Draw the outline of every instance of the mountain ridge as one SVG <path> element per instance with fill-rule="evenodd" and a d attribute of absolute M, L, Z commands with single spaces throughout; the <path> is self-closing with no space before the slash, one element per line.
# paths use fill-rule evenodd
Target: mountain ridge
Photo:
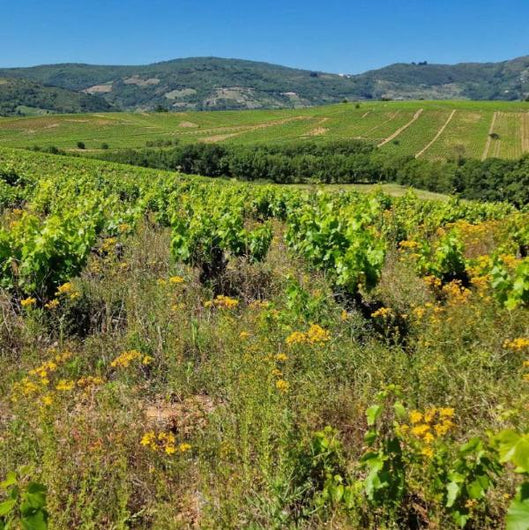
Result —
<path fill-rule="evenodd" d="M 0 78 L 24 79 L 48 87 L 55 87 L 97 97 L 115 109 L 147 111 L 154 110 L 229 110 L 267 108 L 294 108 L 334 103 L 344 100 L 401 99 L 446 99 L 517 100 L 529 97 L 529 55 L 510 60 L 484 63 L 459 63 L 454 65 L 419 63 L 397 63 L 359 74 L 344 75 L 277 65 L 266 62 L 214 57 L 197 57 L 173 59 L 145 65 L 93 65 L 85 63 L 64 63 L 0 69 Z"/>

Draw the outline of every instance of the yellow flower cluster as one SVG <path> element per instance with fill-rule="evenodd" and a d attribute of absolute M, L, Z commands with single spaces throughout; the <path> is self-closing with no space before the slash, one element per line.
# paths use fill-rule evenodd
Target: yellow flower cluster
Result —
<path fill-rule="evenodd" d="M 324 329 L 320 326 L 316 324 L 312 324 L 307 332 L 302 332 L 296 331 L 287 337 L 286 342 L 287 345 L 302 344 L 322 344 L 330 340 L 330 332 Z"/>
<path fill-rule="evenodd" d="M 466 303 L 471 295 L 471 291 L 463 286 L 459 280 L 455 280 L 443 286 L 442 291 L 447 299 L 447 303 L 453 305 L 462 305 Z"/>
<path fill-rule="evenodd" d="M 144 355 L 140 352 L 136 350 L 132 350 L 124 352 L 117 357 L 111 362 L 111 367 L 116 368 L 126 368 L 133 362 L 137 360 L 141 360 L 141 364 L 145 365 L 149 365 L 153 360 L 152 356 Z"/>
<path fill-rule="evenodd" d="M 467 267 L 467 271 L 472 278 L 486 275 L 491 268 L 493 263 L 491 256 L 485 254 L 477 257 L 473 265 Z"/>
<path fill-rule="evenodd" d="M 57 288 L 56 296 L 65 296 L 72 300 L 74 300 L 80 297 L 80 292 L 76 288 L 71 282 L 67 282 Z"/>
<path fill-rule="evenodd" d="M 103 384 L 105 382 L 103 378 L 95 376 L 84 376 L 77 380 L 77 385 L 78 387 L 86 390 L 92 387 L 99 386 Z"/>
<path fill-rule="evenodd" d="M 382 319 L 390 318 L 394 316 L 394 311 L 390 308 L 385 307 L 381 307 L 381 308 L 373 312 L 371 315 L 372 318 L 384 318 Z"/>
<path fill-rule="evenodd" d="M 141 445 L 150 449 L 155 452 L 164 452 L 169 455 L 175 454 L 177 451 L 181 453 L 187 452 L 191 449 L 191 445 L 187 443 L 181 443 L 177 445 L 175 435 L 170 432 L 161 432 L 157 434 L 153 431 L 151 431 L 144 434 L 140 442 Z"/>
<path fill-rule="evenodd" d="M 508 339 L 503 343 L 503 347 L 511 350 L 516 352 L 520 352 L 529 349 L 529 338 L 521 337 L 510 340 Z"/>
<path fill-rule="evenodd" d="M 282 379 L 278 379 L 276 382 L 276 387 L 281 393 L 285 393 L 288 392 L 290 386 L 288 382 L 286 380 Z"/>
<path fill-rule="evenodd" d="M 60 365 L 64 363 L 72 357 L 72 353 L 68 351 L 54 355 L 53 359 L 45 362 L 41 365 L 29 371 L 27 376 L 20 381 L 13 384 L 12 389 L 11 398 L 13 402 L 17 402 L 20 397 L 39 396 L 46 392 L 50 384 L 50 376 L 57 371 Z M 55 350 L 50 350 L 52 354 Z"/>
<path fill-rule="evenodd" d="M 511 254 L 500 254 L 499 258 L 507 268 L 511 269 L 515 269 L 520 263 L 520 260 L 515 256 Z"/>
<path fill-rule="evenodd" d="M 184 281 L 184 279 L 182 277 L 178 276 L 173 276 L 169 278 L 169 283 L 173 285 L 177 285 L 183 283 Z"/>
<path fill-rule="evenodd" d="M 205 302 L 204 307 L 207 308 L 215 307 L 218 308 L 232 309 L 236 308 L 239 304 L 239 300 L 223 295 L 219 295 L 213 300 Z"/>
<path fill-rule="evenodd" d="M 423 412 L 415 410 L 410 412 L 409 416 L 410 426 L 404 425 L 401 426 L 401 431 L 405 432 L 409 431 L 412 436 L 418 439 L 425 444 L 421 451 L 423 455 L 429 457 L 433 456 L 433 450 L 431 446 L 435 439 L 444 436 L 455 427 L 453 420 L 455 412 L 453 408 L 440 408 L 432 407 Z"/>
<path fill-rule="evenodd" d="M 418 242 L 410 240 L 404 240 L 399 243 L 399 247 L 402 249 L 414 249 L 418 247 L 419 246 Z"/>
<path fill-rule="evenodd" d="M 47 303 L 46 303 L 44 307 L 47 309 L 52 310 L 57 308 L 60 304 L 59 300 L 55 299 L 54 299 Z"/>
<path fill-rule="evenodd" d="M 110 237 L 105 239 L 102 243 L 100 247 L 102 251 L 107 252 L 111 251 L 116 244 L 117 242 L 116 238 L 112 237 Z"/>
<path fill-rule="evenodd" d="M 28 297 L 28 298 L 21 300 L 21 302 L 20 303 L 23 308 L 27 308 L 31 307 L 35 305 L 37 301 L 36 299 L 32 297 Z"/>
<path fill-rule="evenodd" d="M 71 391 L 75 386 L 75 382 L 71 380 L 68 380 L 62 379 L 56 384 L 55 389 L 58 391 Z"/>
<path fill-rule="evenodd" d="M 442 283 L 440 279 L 435 276 L 431 275 L 430 275 L 423 277 L 423 281 L 426 285 L 428 287 L 434 289 L 438 289 L 441 287 Z"/>

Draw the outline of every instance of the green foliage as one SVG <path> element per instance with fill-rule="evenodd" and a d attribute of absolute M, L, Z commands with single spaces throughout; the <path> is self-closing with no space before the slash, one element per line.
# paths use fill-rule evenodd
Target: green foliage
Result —
<path fill-rule="evenodd" d="M 425 242 L 420 250 L 421 256 L 418 263 L 420 270 L 423 275 L 432 275 L 438 278 L 444 283 L 448 283 L 454 280 L 462 281 L 465 286 L 468 282 L 468 276 L 466 270 L 466 264 L 463 245 L 457 232 L 451 231 L 438 240 L 433 249 Z"/>
<path fill-rule="evenodd" d="M 80 271 L 85 262 L 96 235 L 95 227 L 87 217 L 82 221 L 77 217 L 61 217 L 53 215 L 43 220 L 32 214 L 25 214 L 8 230 L 0 229 L 0 282 L 3 287 L 15 289 L 26 295 L 35 294 L 46 297 L 52 295 L 59 285 L 66 282 Z"/>
<path fill-rule="evenodd" d="M 516 495 L 509 509 L 506 519 L 506 526 L 507 530 L 527 530 L 529 527 L 529 434 L 525 433 L 520 433 L 510 430 L 505 430 L 498 434 L 496 438 L 500 457 L 500 461 L 504 463 L 509 462 L 516 466 L 515 471 L 523 475 L 526 481 L 518 487 Z"/>
<path fill-rule="evenodd" d="M 490 272 L 492 278 L 491 282 L 496 298 L 509 309 L 513 309 L 520 305 L 529 305 L 529 259 L 525 258 L 516 268 L 513 272 L 509 271 L 505 266 L 497 262 Z"/>
<path fill-rule="evenodd" d="M 378 403 L 367 409 L 366 414 L 368 429 L 365 435 L 365 440 L 367 448 L 360 460 L 361 467 L 366 470 L 367 475 L 363 482 L 364 492 L 369 502 L 376 506 L 383 506 L 393 513 L 399 506 L 407 492 L 406 471 L 401 441 L 394 429 L 393 422 L 396 417 L 404 417 L 405 410 L 399 398 L 400 392 L 397 387 L 392 386 L 378 394 Z"/>
<path fill-rule="evenodd" d="M 310 263 L 313 267 L 326 271 L 334 285 L 353 295 L 357 294 L 361 288 L 369 290 L 376 286 L 380 276 L 385 256 L 385 243 L 367 226 L 376 214 L 378 207 L 377 203 L 366 203 L 362 209 L 356 205 L 351 208 L 347 204 L 341 205 L 338 199 L 334 201 L 322 194 L 317 202 L 307 204 L 289 219 L 286 240 L 290 247 Z"/>
<path fill-rule="evenodd" d="M 485 498 L 488 491 L 495 483 L 495 478 L 500 469 L 497 457 L 479 438 L 473 438 L 459 448 L 456 460 L 447 473 L 446 496 L 446 506 L 450 511 L 455 522 L 463 529 L 471 518 L 473 502 L 482 502 Z"/>
<path fill-rule="evenodd" d="M 46 508 L 46 493 L 47 489 L 44 485 L 34 482 L 28 481 L 26 476 L 27 470 L 22 468 L 19 473 L 13 472 L 8 473 L 7 477 L 4 481 L 0 483 L 0 492 L 4 494 L 6 500 L 0 501 L 0 529 L 5 530 L 14 530 L 18 528 L 25 530 L 46 530 L 48 527 L 48 514 Z"/>

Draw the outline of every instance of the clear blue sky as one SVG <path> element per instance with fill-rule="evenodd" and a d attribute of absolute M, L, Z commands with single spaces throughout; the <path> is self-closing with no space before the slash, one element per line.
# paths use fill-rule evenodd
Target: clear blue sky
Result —
<path fill-rule="evenodd" d="M 143 64 L 180 57 L 199 56 L 237 57 L 325 71 L 355 73 L 397 62 L 421 61 L 452 63 L 466 61 L 496 61 L 529 54 L 529 0 L 327 0 L 263 1 L 241 0 L 182 0 L 0 0 L 0 66 L 22 66 L 61 62 L 83 62 L 99 64 Z"/>

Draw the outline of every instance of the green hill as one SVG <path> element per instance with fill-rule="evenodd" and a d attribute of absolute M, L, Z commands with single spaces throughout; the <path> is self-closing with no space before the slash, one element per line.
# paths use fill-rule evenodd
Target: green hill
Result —
<path fill-rule="evenodd" d="M 112 110 L 112 106 L 102 98 L 58 87 L 43 85 L 29 80 L 10 78 L 0 78 L 0 116 L 22 116 L 61 113 L 97 112 Z"/>
<path fill-rule="evenodd" d="M 98 66 L 82 64 L 45 65 L 27 68 L 0 69 L 0 76 L 30 80 L 48 86 L 53 86 L 88 95 L 93 95 L 122 110 L 152 110 L 158 108 L 177 111 L 273 108 L 295 108 L 339 102 L 343 100 L 365 100 L 386 98 L 399 99 L 467 99 L 520 100 L 529 96 L 529 56 L 499 63 L 466 63 L 455 65 L 397 64 L 358 75 L 341 75 L 290 68 L 259 62 L 208 57 L 180 59 L 143 66 Z"/>

